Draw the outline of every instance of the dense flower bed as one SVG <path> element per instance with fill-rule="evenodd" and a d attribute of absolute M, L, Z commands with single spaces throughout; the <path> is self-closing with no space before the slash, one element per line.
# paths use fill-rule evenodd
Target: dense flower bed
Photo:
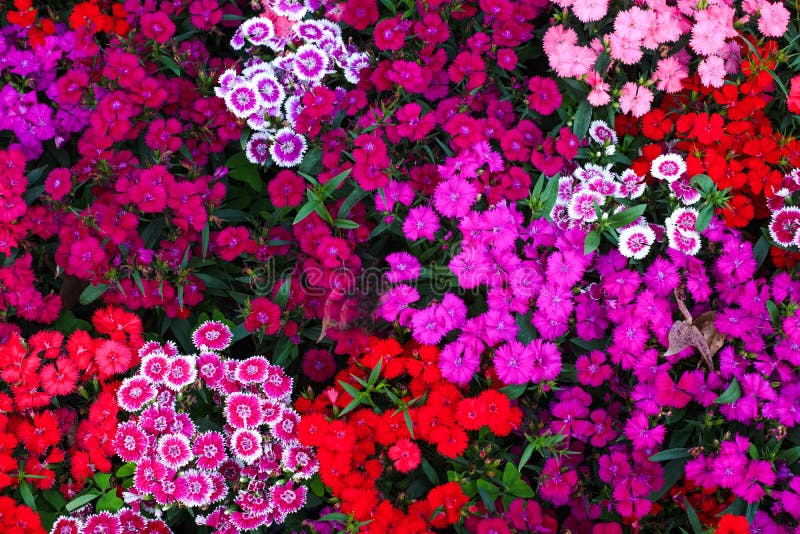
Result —
<path fill-rule="evenodd" d="M 800 94 L 797 7 L 779 2 L 626 3 L 594 0 L 431 0 L 417 3 L 388 0 L 72 0 L 59 3 L 16 0 L 0 5 L 0 198 L 0 505 L 2 532 L 399 532 L 643 532 L 790 533 L 800 524 L 800 322 L 800 141 L 794 137 Z"/>

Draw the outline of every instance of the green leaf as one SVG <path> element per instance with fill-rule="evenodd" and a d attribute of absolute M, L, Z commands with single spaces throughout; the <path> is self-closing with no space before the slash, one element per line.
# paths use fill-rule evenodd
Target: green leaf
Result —
<path fill-rule="evenodd" d="M 88 494 L 79 495 L 66 504 L 65 508 L 67 512 L 72 512 L 84 506 L 99 497 L 99 495 L 90 493 Z"/>
<path fill-rule="evenodd" d="M 703 174 L 699 174 L 694 176 L 691 180 L 691 184 L 698 188 L 702 192 L 707 193 L 712 191 L 715 189 L 715 185 L 712 179 L 707 175 Z"/>
<path fill-rule="evenodd" d="M 540 198 L 542 208 L 533 216 L 538 217 L 545 217 L 549 219 L 554 206 L 557 200 L 558 194 L 558 179 L 554 178 L 549 178 L 545 189 Z"/>
<path fill-rule="evenodd" d="M 591 106 L 588 101 L 588 100 L 583 99 L 579 105 L 575 113 L 572 129 L 574 134 L 579 138 L 584 138 L 588 131 L 591 118 Z"/>
<path fill-rule="evenodd" d="M 370 194 L 368 192 L 360 188 L 356 188 L 346 197 L 340 207 L 337 215 L 338 219 L 342 219 L 346 218 L 353 206 Z"/>
<path fill-rule="evenodd" d="M 291 285 L 291 278 L 285 278 L 277 292 L 274 299 L 275 303 L 282 308 L 286 307 L 290 293 Z"/>
<path fill-rule="evenodd" d="M 325 492 L 325 488 L 318 474 L 313 476 L 309 483 L 309 487 L 316 496 L 322 497 Z"/>
<path fill-rule="evenodd" d="M 173 59 L 166 55 L 162 55 L 157 59 L 162 65 L 174 73 L 176 76 L 180 77 L 181 73 L 180 69 L 176 62 Z"/>
<path fill-rule="evenodd" d="M 677 482 L 683 478 L 684 474 L 684 466 L 687 460 L 684 459 L 670 461 L 664 465 L 664 481 L 662 487 L 656 491 L 655 490 L 647 497 L 650 501 L 655 502 L 661 499 Z"/>
<path fill-rule="evenodd" d="M 206 221 L 202 230 L 202 257 L 205 258 L 207 257 L 210 233 L 210 228 L 209 221 Z"/>
<path fill-rule="evenodd" d="M 107 291 L 110 285 L 104 284 L 97 284 L 99 285 L 89 286 L 84 289 L 79 298 L 79 302 L 83 305 L 87 305 L 93 302 Z"/>
<path fill-rule="evenodd" d="M 509 399 L 513 400 L 518 398 L 525 393 L 528 384 L 511 384 L 513 385 L 508 385 L 500 389 L 499 391 L 505 394 Z"/>
<path fill-rule="evenodd" d="M 330 180 L 324 183 L 319 189 L 323 199 L 327 198 L 341 185 L 351 172 L 352 169 L 347 169 L 340 173 Z"/>
<path fill-rule="evenodd" d="M 732 382 L 726 390 L 719 396 L 714 400 L 714 403 L 719 404 L 730 404 L 734 402 L 740 398 L 742 394 L 741 388 L 739 383 L 737 379 L 733 378 Z"/>
<path fill-rule="evenodd" d="M 501 492 L 498 488 L 485 479 L 479 479 L 477 482 L 477 489 L 479 494 L 487 509 L 491 512 L 496 512 L 495 501 Z"/>
<path fill-rule="evenodd" d="M 140 292 L 144 295 L 146 295 L 146 292 L 143 285 L 140 273 L 139 274 L 138 270 L 133 270 L 132 272 L 132 276 Z M 189 250 L 187 246 L 186 252 L 188 253 Z"/>
<path fill-rule="evenodd" d="M 502 478 L 502 481 L 505 486 L 509 486 L 515 482 L 521 479 L 521 475 L 516 468 L 511 462 L 507 462 L 505 465 Z"/>
<path fill-rule="evenodd" d="M 780 320 L 780 313 L 775 303 L 771 300 L 767 300 L 766 304 L 770 317 L 772 323 L 777 324 Z"/>
<path fill-rule="evenodd" d="M 430 482 L 435 485 L 439 485 L 439 478 L 435 470 L 431 464 L 427 460 L 423 458 L 421 462 L 422 467 L 423 471 Z"/>
<path fill-rule="evenodd" d="M 338 219 L 334 219 L 333 224 L 334 227 L 345 229 L 356 229 L 360 227 L 360 224 L 354 221 L 347 220 L 336 218 Z"/>
<path fill-rule="evenodd" d="M 702 232 L 709 226 L 714 210 L 713 206 L 707 204 L 699 213 L 696 222 L 696 228 L 695 228 L 697 232 Z"/>
<path fill-rule="evenodd" d="M 322 159 L 322 149 L 315 147 L 306 153 L 298 169 L 300 172 L 312 174 L 318 171 L 319 165 Z"/>
<path fill-rule="evenodd" d="M 788 465 L 792 465 L 796 463 L 800 458 L 800 446 L 796 446 L 789 449 L 782 451 L 779 455 L 779 457 L 785 460 Z"/>
<path fill-rule="evenodd" d="M 64 506 L 66 502 L 65 498 L 61 494 L 60 492 L 53 490 L 46 490 L 40 493 L 46 501 L 52 506 L 55 511 L 61 511 Z"/>
<path fill-rule="evenodd" d="M 524 467 L 527 463 L 531 457 L 534 451 L 535 446 L 533 443 L 529 443 L 524 450 L 520 458 L 518 469 L 521 472 Z"/>
<path fill-rule="evenodd" d="M 367 381 L 368 385 L 375 385 L 380 375 L 380 372 L 382 368 L 383 361 L 381 356 L 375 366 L 371 371 L 370 375 Z"/>
<path fill-rule="evenodd" d="M 602 52 L 598 57 L 595 63 L 595 67 L 594 69 L 597 73 L 604 74 L 608 67 L 610 63 L 611 58 L 609 52 Z"/>
<path fill-rule="evenodd" d="M 586 236 L 584 244 L 584 254 L 587 255 L 593 252 L 599 247 L 601 239 L 601 235 L 596 231 L 590 231 Z"/>
<path fill-rule="evenodd" d="M 120 467 L 116 472 L 115 475 L 118 478 L 126 478 L 131 476 L 135 473 L 136 467 L 136 462 L 128 462 Z"/>
<path fill-rule="evenodd" d="M 518 328 L 517 335 L 517 340 L 526 345 L 538 337 L 536 329 L 533 326 L 531 320 L 531 314 L 516 314 L 516 323 Z"/>
<path fill-rule="evenodd" d="M 691 456 L 689 453 L 687 448 L 674 448 L 661 451 L 651 456 L 649 459 L 651 462 L 655 462 L 686 458 L 690 458 Z"/>
<path fill-rule="evenodd" d="M 767 256 L 769 252 L 771 246 L 768 240 L 763 236 L 761 236 L 754 246 L 753 249 L 753 254 L 757 262 L 758 267 L 761 267 Z"/>
<path fill-rule="evenodd" d="M 115 491 L 111 490 L 103 494 L 97 502 L 95 507 L 97 512 L 103 511 L 116 512 L 124 505 L 124 501 L 117 496 Z"/>
<path fill-rule="evenodd" d="M 294 225 L 296 225 L 302 221 L 307 217 L 313 212 L 316 211 L 317 207 L 320 204 L 316 201 L 308 201 L 300 208 L 292 223 Z"/>
<path fill-rule="evenodd" d="M 21 497 L 24 503 L 33 510 L 36 511 L 37 509 L 36 502 L 33 493 L 29 484 L 24 480 L 19 481 L 19 488 Z"/>
<path fill-rule="evenodd" d="M 409 434 L 412 439 L 415 439 L 413 428 L 413 424 L 412 420 L 410 416 L 410 413 L 406 408 L 403 412 L 404 418 Z"/>
<path fill-rule="evenodd" d="M 698 517 L 696 512 L 687 499 L 683 499 L 686 506 L 687 515 L 689 520 L 690 525 L 694 533 L 695 534 L 704 534 L 705 530 L 702 525 Z"/>
<path fill-rule="evenodd" d="M 259 167 L 249 161 L 244 152 L 237 152 L 226 161 L 225 165 L 229 170 L 229 175 L 232 179 L 246 183 L 252 189 L 257 192 L 261 192 L 264 185 L 261 178 Z"/>
<path fill-rule="evenodd" d="M 526 499 L 533 498 L 535 494 L 530 485 L 522 480 L 517 480 L 509 485 L 508 490 L 511 494 L 517 497 Z"/>
<path fill-rule="evenodd" d="M 633 206 L 621 212 L 615 214 L 609 217 L 608 221 L 612 228 L 619 228 L 630 224 L 640 217 L 644 212 L 646 208 L 646 204 L 638 204 L 640 205 Z"/>
<path fill-rule="evenodd" d="M 94 477 L 95 483 L 100 490 L 105 491 L 110 488 L 110 483 L 111 473 L 97 473 Z"/>
<path fill-rule="evenodd" d="M 349 521 L 349 516 L 342 513 L 330 513 L 321 517 L 320 520 L 324 521 L 339 522 L 345 522 Z"/>

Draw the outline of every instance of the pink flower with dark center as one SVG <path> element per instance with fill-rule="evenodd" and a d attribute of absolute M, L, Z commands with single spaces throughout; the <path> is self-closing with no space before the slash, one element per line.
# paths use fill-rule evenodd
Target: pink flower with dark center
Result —
<path fill-rule="evenodd" d="M 273 399 L 280 400 L 286 398 L 291 392 L 293 383 L 292 378 L 286 375 L 282 367 L 274 365 L 267 367 L 267 375 L 263 385 L 264 391 L 267 396 Z"/>
<path fill-rule="evenodd" d="M 619 232 L 619 249 L 623 256 L 636 259 L 642 259 L 649 253 L 651 245 L 655 242 L 655 234 L 648 225 L 638 225 L 636 226 L 630 226 L 623 229 Z"/>
<path fill-rule="evenodd" d="M 274 436 L 285 443 L 292 443 L 297 442 L 297 426 L 300 420 L 299 415 L 294 411 L 288 408 L 287 408 L 282 411 L 281 418 L 275 425 L 271 426 L 271 431 Z"/>
<path fill-rule="evenodd" d="M 192 339 L 193 343 L 198 350 L 202 351 L 206 350 L 219 351 L 226 349 L 229 345 L 232 338 L 232 334 L 230 328 L 226 325 L 218 321 L 206 321 L 193 332 Z"/>
<path fill-rule="evenodd" d="M 168 370 L 164 378 L 164 384 L 170 389 L 174 391 L 178 391 L 190 384 L 197 378 L 197 371 L 195 357 L 186 355 L 177 355 L 171 359 Z"/>
<path fill-rule="evenodd" d="M 235 456 L 240 460 L 246 464 L 252 463 L 259 459 L 262 455 L 262 435 L 252 429 L 238 429 L 231 435 L 229 445 Z"/>
<path fill-rule="evenodd" d="M 330 63 L 328 55 L 315 45 L 309 44 L 305 44 L 300 46 L 292 57 L 291 70 L 299 80 L 311 84 L 319 83 L 327 73 Z"/>
<path fill-rule="evenodd" d="M 264 424 L 273 425 L 281 420 L 283 413 L 283 405 L 279 402 L 267 399 L 262 399 L 261 404 L 262 419 L 261 423 Z"/>
<path fill-rule="evenodd" d="M 156 449 L 160 459 L 165 465 L 174 469 L 178 469 L 188 464 L 194 457 L 188 438 L 181 434 L 168 434 L 161 437 L 158 441 Z"/>
<path fill-rule="evenodd" d="M 209 474 L 198 470 L 193 469 L 185 472 L 176 480 L 176 494 L 180 496 L 179 500 L 185 505 L 189 507 L 202 507 L 210 504 L 212 495 L 215 488 L 214 483 Z"/>
<path fill-rule="evenodd" d="M 258 112 L 263 105 L 263 100 L 256 84 L 248 80 L 244 81 L 240 80 L 223 96 L 227 107 L 237 118 L 247 119 L 251 115 Z"/>
<path fill-rule="evenodd" d="M 307 144 L 306 140 L 303 136 L 296 133 L 289 128 L 282 128 L 276 132 L 273 138 L 273 143 L 270 148 L 270 155 L 277 166 L 282 167 L 292 167 L 298 165 L 302 160 L 307 148 Z"/>
<path fill-rule="evenodd" d="M 301 479 L 309 479 L 319 470 L 319 463 L 315 456 L 312 448 L 303 446 L 289 446 L 282 451 L 281 462 L 283 469 L 294 472 L 295 477 Z"/>
<path fill-rule="evenodd" d="M 224 410 L 224 414 L 227 422 L 234 428 L 238 429 L 258 426 L 261 423 L 262 415 L 260 408 L 259 398 L 255 395 L 247 393 L 241 393 L 237 392 L 232 394 L 227 398 Z"/>
<path fill-rule="evenodd" d="M 140 460 L 144 455 L 148 453 L 149 441 L 148 437 L 136 423 L 129 421 L 119 425 L 113 441 L 115 452 L 126 462 L 135 462 Z"/>
<path fill-rule="evenodd" d="M 82 534 L 105 534 L 121 532 L 121 525 L 118 517 L 108 512 L 104 511 L 88 517 L 83 525 Z"/>
<path fill-rule="evenodd" d="M 218 382 L 224 378 L 224 365 L 220 359 L 219 356 L 213 353 L 202 353 L 197 360 L 197 367 L 200 378 L 205 382 L 208 387 L 214 387 Z"/>
<path fill-rule="evenodd" d="M 800 229 L 800 208 L 796 207 L 785 207 L 773 213 L 768 227 L 771 238 L 778 244 L 784 246 L 790 246 L 794 243 Z"/>
<path fill-rule="evenodd" d="M 270 500 L 275 508 L 280 514 L 285 515 L 292 513 L 301 509 L 305 503 L 307 490 L 305 486 L 296 486 L 290 481 L 285 484 L 273 486 L 270 491 Z"/>
<path fill-rule="evenodd" d="M 51 529 L 51 534 L 83 534 L 83 525 L 79 519 L 70 517 L 59 517 L 53 525 Z"/>
<path fill-rule="evenodd" d="M 196 463 L 198 468 L 213 470 L 219 467 L 226 458 L 223 437 L 219 432 L 209 431 L 199 435 L 195 440 L 192 446 L 192 451 L 197 458 Z"/>
<path fill-rule="evenodd" d="M 256 17 L 246 20 L 241 24 L 240 29 L 242 36 L 256 46 L 265 45 L 275 37 L 275 30 L 274 25 L 271 20 L 265 17 Z"/>
<path fill-rule="evenodd" d="M 258 384 L 263 382 L 268 379 L 272 367 L 267 359 L 262 356 L 253 356 L 239 362 L 236 366 L 234 379 L 244 384 Z"/>
<path fill-rule="evenodd" d="M 669 182 L 673 182 L 682 176 L 686 171 L 686 164 L 682 157 L 677 154 L 661 154 L 652 161 L 650 171 L 655 178 Z"/>

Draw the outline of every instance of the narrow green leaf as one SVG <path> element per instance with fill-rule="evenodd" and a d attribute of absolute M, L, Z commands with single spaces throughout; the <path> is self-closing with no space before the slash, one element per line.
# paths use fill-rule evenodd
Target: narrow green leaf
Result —
<path fill-rule="evenodd" d="M 593 230 L 587 234 L 585 239 L 584 246 L 584 254 L 587 255 L 593 252 L 599 247 L 601 239 L 601 234 Z"/>
<path fill-rule="evenodd" d="M 347 169 L 340 173 L 330 180 L 324 183 L 320 188 L 320 192 L 323 196 L 323 198 L 328 198 L 344 181 L 350 174 L 352 169 Z"/>
<path fill-rule="evenodd" d="M 534 443 L 529 443 L 524 450 L 520 458 L 517 470 L 521 472 L 531 457 L 534 451 Z"/>
<path fill-rule="evenodd" d="M 354 221 L 347 220 L 336 218 L 338 219 L 334 219 L 333 224 L 334 227 L 345 229 L 356 229 L 360 227 L 360 224 Z"/>
<path fill-rule="evenodd" d="M 646 208 L 646 204 L 638 204 L 640 205 L 633 206 L 623 211 L 610 216 L 608 221 L 612 228 L 619 228 L 631 224 L 643 214 Z"/>
<path fill-rule="evenodd" d="M 527 388 L 527 384 L 514 384 L 503 387 L 499 391 L 503 393 L 511 400 L 518 398 L 525 393 Z"/>
<path fill-rule="evenodd" d="M 737 379 L 733 378 L 731 383 L 727 389 L 719 396 L 714 400 L 714 403 L 719 404 L 730 404 L 734 402 L 740 398 L 742 394 L 741 388 L 739 383 Z"/>
<path fill-rule="evenodd" d="M 695 228 L 697 232 L 702 232 L 708 227 L 713 216 L 714 210 L 713 206 L 707 205 L 699 212 L 696 222 L 696 228 Z"/>
<path fill-rule="evenodd" d="M 206 222 L 202 230 L 202 257 L 205 259 L 207 256 L 209 242 L 210 232 L 210 228 L 209 221 Z"/>
<path fill-rule="evenodd" d="M 588 131 L 591 118 L 591 106 L 588 101 L 584 98 L 578 106 L 574 117 L 572 129 L 573 133 L 579 138 L 584 138 Z"/>
<path fill-rule="evenodd" d="M 294 225 L 298 224 L 316 210 L 318 203 L 314 201 L 308 201 L 300 208 L 292 223 Z"/>
<path fill-rule="evenodd" d="M 109 286 L 106 284 L 97 284 L 99 285 L 89 286 L 84 289 L 79 298 L 79 302 L 83 305 L 87 305 L 91 303 L 104 294 L 108 290 Z"/>
<path fill-rule="evenodd" d="M 758 240 L 754 246 L 753 250 L 753 254 L 757 262 L 758 267 L 762 266 L 769 252 L 771 246 L 768 240 L 762 235 Z"/>
<path fill-rule="evenodd" d="M 181 72 L 179 67 L 175 61 L 171 57 L 164 55 L 160 55 L 158 60 L 162 65 L 171 71 L 177 76 L 181 76 Z"/>
<path fill-rule="evenodd" d="M 707 175 L 703 174 L 699 174 L 694 176 L 691 180 L 691 184 L 698 188 L 702 192 L 707 193 L 715 189 L 714 181 Z"/>
<path fill-rule="evenodd" d="M 33 493 L 29 484 L 24 480 L 19 481 L 19 488 L 21 497 L 24 503 L 33 510 L 36 511 L 37 509 L 36 502 Z"/>
<path fill-rule="evenodd" d="M 368 385 L 375 385 L 380 375 L 381 370 L 383 361 L 381 357 L 378 361 L 375 366 L 372 370 L 367 381 Z"/>
<path fill-rule="evenodd" d="M 413 439 L 415 438 L 413 428 L 413 424 L 412 420 L 410 416 L 410 412 L 406 409 L 404 409 L 403 413 L 405 422 L 411 438 Z"/>
<path fill-rule="evenodd" d="M 652 462 L 656 462 L 663 461 L 686 458 L 690 458 L 691 456 L 688 452 L 688 448 L 674 448 L 661 451 L 651 456 L 649 459 Z"/>
<path fill-rule="evenodd" d="M 687 515 L 689 520 L 690 525 L 694 533 L 695 534 L 704 534 L 704 530 L 695 510 L 689 502 L 688 499 L 683 499 L 686 506 Z"/>
<path fill-rule="evenodd" d="M 79 495 L 66 504 L 65 508 L 67 512 L 72 512 L 84 506 L 100 496 L 97 494 L 92 494 L 91 493 L 87 494 Z"/>
<path fill-rule="evenodd" d="M 421 461 L 423 471 L 430 482 L 435 485 L 439 485 L 439 478 L 435 470 L 431 464 L 427 460 L 423 458 Z"/>
<path fill-rule="evenodd" d="M 118 478 L 126 478 L 131 476 L 135 473 L 136 467 L 135 462 L 128 462 L 120 467 L 116 472 L 115 475 Z"/>

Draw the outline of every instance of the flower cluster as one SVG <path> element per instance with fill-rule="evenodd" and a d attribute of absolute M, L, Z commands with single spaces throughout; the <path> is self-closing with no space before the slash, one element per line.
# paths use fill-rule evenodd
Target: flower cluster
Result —
<path fill-rule="evenodd" d="M 130 491 L 137 499 L 160 508 L 178 505 L 207 512 L 197 516 L 197 523 L 222 533 L 241 532 L 283 522 L 287 515 L 299 510 L 305 502 L 307 489 L 299 482 L 311 477 L 318 467 L 313 451 L 299 443 L 297 431 L 301 418 L 289 405 L 293 382 L 279 366 L 273 365 L 264 356 L 255 356 L 239 361 L 225 358 L 219 353 L 229 347 L 232 337 L 231 329 L 219 322 L 208 322 L 201 325 L 192 336 L 198 355 L 181 355 L 172 343 L 149 342 L 140 349 L 141 364 L 136 374 L 124 380 L 117 393 L 118 405 L 133 416 L 119 425 L 113 440 L 113 447 L 122 460 L 136 464 Z M 200 399 L 213 396 L 223 405 L 221 426 L 204 429 L 192 417 L 191 406 Z"/>
<path fill-rule="evenodd" d="M 345 80 L 351 84 L 358 84 L 361 69 L 369 65 L 369 57 L 344 43 L 340 27 L 327 18 L 321 18 L 303 3 L 264 1 L 265 11 L 259 16 L 245 20 L 238 28 L 231 42 L 233 49 L 247 51 L 248 61 L 240 75 L 233 69 L 226 70 L 219 78 L 219 84 L 215 89 L 217 96 L 224 98 L 227 108 L 237 117 L 245 120 L 253 133 L 246 142 L 245 153 L 250 162 L 260 165 L 274 164 L 280 167 L 295 167 L 301 163 L 308 147 L 306 138 L 297 131 L 317 133 L 321 121 L 329 122 L 341 111 L 352 105 L 348 102 L 358 98 L 359 93 L 349 92 L 344 88 L 322 83 L 340 68 Z"/>
<path fill-rule="evenodd" d="M 561 78 L 581 80 L 581 86 L 588 89 L 587 101 L 594 107 L 606 106 L 613 100 L 623 112 L 639 118 L 650 110 L 655 95 L 653 89 L 665 93 L 679 93 L 692 70 L 706 88 L 722 88 L 726 75 L 737 72 L 744 67 L 740 47 L 744 32 L 744 24 L 752 25 L 759 34 L 766 37 L 780 37 L 787 31 L 790 14 L 781 2 L 753 2 L 708 3 L 697 5 L 678 5 L 654 4 L 627 6 L 605 0 L 553 0 L 554 4 L 563 9 L 542 37 L 542 44 L 550 66 Z"/>
<path fill-rule="evenodd" d="M 137 364 L 136 352 L 142 344 L 142 327 L 139 318 L 127 311 L 112 307 L 96 311 L 92 319 L 93 327 L 102 337 L 94 337 L 84 330 L 78 329 L 68 336 L 52 330 L 41 330 L 24 341 L 17 332 L 8 333 L 8 338 L 0 347 L 0 437 L 0 490 L 16 492 L 24 497 L 26 493 L 55 489 L 69 499 L 83 489 L 96 473 L 110 473 L 115 452 L 112 443 L 117 427 L 118 406 L 115 397 L 117 378 Z"/>
<path fill-rule="evenodd" d="M 304 416 L 298 427 L 298 437 L 303 444 L 317 448 L 321 479 L 339 501 L 338 510 L 358 521 L 369 521 L 369 532 L 399 532 L 400 524 L 404 532 L 427 532 L 430 527 L 444 528 L 457 522 L 469 498 L 462 486 L 452 481 L 440 485 L 433 480 L 423 497 L 418 490 L 409 494 L 410 502 L 396 501 L 397 496 L 381 491 L 381 479 L 408 475 L 442 459 L 454 462 L 462 458 L 476 461 L 474 450 L 468 450 L 470 435 L 486 429 L 496 436 L 507 436 L 519 425 L 521 414 L 504 393 L 489 389 L 474 397 L 464 396 L 462 392 L 443 378 L 436 365 L 438 351 L 435 347 L 409 343 L 405 347 L 392 339 L 385 340 L 373 338 L 366 352 L 338 374 L 337 385 L 313 399 L 301 398 L 294 403 Z"/>

